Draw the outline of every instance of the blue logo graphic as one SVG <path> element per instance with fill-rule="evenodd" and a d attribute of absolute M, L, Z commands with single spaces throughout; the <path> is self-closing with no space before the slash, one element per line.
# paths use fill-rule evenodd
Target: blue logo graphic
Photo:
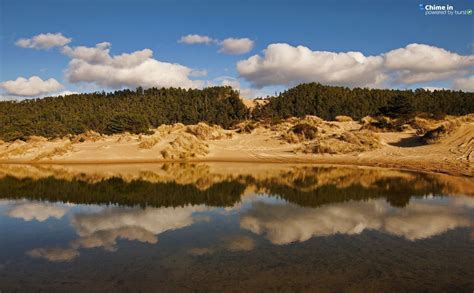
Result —
<path fill-rule="evenodd" d="M 425 9 L 423 4 L 419 4 L 419 9 L 422 11 L 426 10 Z"/>

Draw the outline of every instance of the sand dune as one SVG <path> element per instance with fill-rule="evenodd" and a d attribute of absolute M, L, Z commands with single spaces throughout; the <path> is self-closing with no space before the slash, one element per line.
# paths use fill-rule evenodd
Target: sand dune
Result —
<path fill-rule="evenodd" d="M 454 128 L 431 144 L 425 142 L 415 129 L 409 129 L 402 132 L 381 132 L 362 130 L 360 123 L 343 119 L 343 122 L 329 122 L 311 116 L 301 119 L 291 118 L 277 124 L 251 123 L 244 123 L 232 130 L 225 130 L 217 126 L 209 126 L 203 123 L 197 125 L 187 126 L 181 124 L 160 126 L 152 135 L 143 135 L 121 134 L 108 136 L 96 134 L 90 134 L 77 137 L 48 140 L 43 138 L 34 137 L 26 142 L 18 141 L 0 144 L 0 163 L 106 163 L 192 161 L 202 161 L 302 163 L 322 163 L 389 167 L 446 173 L 457 175 L 474 176 L 474 121 L 470 119 L 458 119 Z"/>

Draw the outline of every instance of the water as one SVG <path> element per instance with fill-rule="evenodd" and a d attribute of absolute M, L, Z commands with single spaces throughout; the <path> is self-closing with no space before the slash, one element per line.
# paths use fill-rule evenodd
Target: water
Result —
<path fill-rule="evenodd" d="M 210 164 L 42 166 L 0 165 L 0 292 L 44 290 L 48 292 L 95 291 L 295 291 L 459 291 L 472 292 L 474 288 L 474 193 L 472 179 L 392 170 L 321 166 L 222 164 Z"/>

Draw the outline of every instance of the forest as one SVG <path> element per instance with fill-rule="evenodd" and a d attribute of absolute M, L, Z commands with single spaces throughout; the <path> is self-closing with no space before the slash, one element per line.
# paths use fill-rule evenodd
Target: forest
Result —
<path fill-rule="evenodd" d="M 274 118 L 301 117 L 307 115 L 315 115 L 326 120 L 332 120 L 339 115 L 345 115 L 357 120 L 368 115 L 372 116 L 377 115 L 395 116 L 400 115 L 413 115 L 417 113 L 427 113 L 437 115 L 462 115 L 474 113 L 474 93 L 458 91 L 442 90 L 431 91 L 422 89 L 410 90 L 400 90 L 357 88 L 352 89 L 345 87 L 327 86 L 317 83 L 301 84 L 282 93 L 275 97 L 271 97 L 266 105 L 257 107 L 253 112 L 253 117 L 257 119 L 266 118 Z"/>
<path fill-rule="evenodd" d="M 251 111 L 246 108 L 239 96 L 239 92 L 229 87 L 211 87 L 202 89 L 158 88 L 144 89 L 140 87 L 135 90 L 121 90 L 109 93 L 103 92 L 88 93 L 17 101 L 0 101 L 0 139 L 5 141 L 24 140 L 33 135 L 51 138 L 83 133 L 89 130 L 104 134 L 110 134 L 126 132 L 135 133 L 145 133 L 159 125 L 176 123 L 193 124 L 204 122 L 228 128 L 245 119 L 281 119 L 293 116 L 315 115 L 327 120 L 332 120 L 339 115 L 346 115 L 358 120 L 366 115 L 407 116 L 422 112 L 437 115 L 462 115 L 474 112 L 474 93 L 447 90 L 431 91 L 420 89 L 414 90 L 401 90 L 354 88 L 327 86 L 317 83 L 308 83 L 299 85 L 273 97 L 268 97 L 266 104 L 257 106 Z"/>
<path fill-rule="evenodd" d="M 12 101 L 0 102 L 0 139 L 7 141 L 19 139 L 24 140 L 33 135 L 42 136 L 50 138 L 64 136 L 68 134 L 79 134 L 91 130 L 104 134 L 110 134 L 126 132 L 135 133 L 146 133 L 150 128 L 157 127 L 163 124 L 171 124 L 180 122 L 186 124 L 195 124 L 199 122 L 206 122 L 210 124 L 218 124 L 226 128 L 236 121 L 242 120 L 248 117 L 248 111 L 239 97 L 239 93 L 230 87 L 212 87 L 201 89 L 161 88 L 163 89 L 152 88 L 145 90 L 139 87 L 135 91 L 129 90 L 121 90 L 110 93 L 100 92 L 27 100 L 16 102 Z"/>

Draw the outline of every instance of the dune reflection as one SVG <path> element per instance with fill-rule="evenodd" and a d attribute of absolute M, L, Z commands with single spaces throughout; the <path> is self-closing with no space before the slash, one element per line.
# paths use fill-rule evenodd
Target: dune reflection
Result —
<path fill-rule="evenodd" d="M 448 204 L 435 201 L 416 201 L 411 203 L 404 208 L 393 208 L 384 200 L 378 199 L 365 202 L 349 202 L 326 205 L 318 208 L 306 208 L 291 204 L 272 204 L 260 202 L 255 203 L 250 209 L 242 214 L 240 221 L 241 228 L 248 230 L 256 234 L 263 235 L 274 244 L 288 244 L 294 242 L 303 242 L 313 237 L 340 234 L 352 235 L 361 233 L 366 230 L 377 230 L 381 232 L 402 237 L 412 241 L 423 239 L 439 235 L 451 229 L 462 227 L 470 227 L 474 224 L 468 207 L 458 204 L 463 200 L 470 202 L 470 198 L 460 197 L 454 202 L 450 199 Z"/>

